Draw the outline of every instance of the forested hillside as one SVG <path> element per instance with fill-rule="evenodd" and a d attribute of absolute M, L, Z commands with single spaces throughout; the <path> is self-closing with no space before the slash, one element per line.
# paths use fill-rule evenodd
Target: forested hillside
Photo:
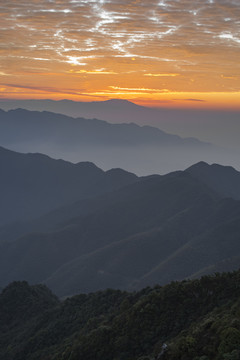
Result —
<path fill-rule="evenodd" d="M 232 273 L 216 274 L 212 276 L 205 276 L 198 280 L 175 282 L 165 286 L 148 287 L 138 292 L 129 293 L 110 289 L 89 294 L 82 294 L 60 301 L 43 285 L 30 286 L 25 282 L 15 282 L 6 287 L 0 295 L 0 360 L 80 360 L 144 360 L 153 359 L 176 360 L 238 360 L 240 355 L 240 271 Z"/>

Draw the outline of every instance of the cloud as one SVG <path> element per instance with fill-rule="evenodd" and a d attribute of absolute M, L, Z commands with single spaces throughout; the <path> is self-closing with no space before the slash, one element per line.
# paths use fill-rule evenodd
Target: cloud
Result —
<path fill-rule="evenodd" d="M 30 86 L 25 85 L 9 83 L 5 83 L 0 85 L 3 86 L 10 88 L 26 89 L 30 90 L 34 90 L 44 92 L 58 92 L 63 91 L 53 87 L 48 87 L 34 86 L 28 85 Z M 65 91 L 68 93 L 74 94 L 74 92 L 67 90 Z"/>
<path fill-rule="evenodd" d="M 163 92 L 165 93 L 170 91 L 166 89 L 159 89 L 143 88 L 130 88 L 122 87 L 112 86 L 108 86 L 111 88 L 115 90 L 120 90 L 133 92 L 132 91 L 146 92 L 150 92 L 155 93 L 153 92 L 160 93 L 158 92 Z"/>
<path fill-rule="evenodd" d="M 92 71 L 84 70 L 80 70 L 76 71 L 71 69 L 69 72 L 69 73 L 78 74 L 82 74 L 99 75 L 112 75 L 117 74 L 116 72 L 112 71 L 106 71 L 103 69 L 97 69 Z"/>
<path fill-rule="evenodd" d="M 144 74 L 144 76 L 155 77 L 173 77 L 178 76 L 181 74 L 177 74 L 171 73 L 170 74 L 164 73 L 157 73 L 151 74 L 153 73 L 146 73 L 148 74 Z"/>
<path fill-rule="evenodd" d="M 1 22 L 0 27 L 1 43 L 0 48 L 1 72 L 13 77 L 20 74 L 24 83 L 34 85 L 34 81 L 41 81 L 37 77 L 30 79 L 30 69 L 35 69 L 36 75 L 45 65 L 45 74 L 49 73 L 49 79 L 45 78 L 44 88 L 51 88 L 47 82 L 55 81 L 51 74 L 69 74 L 58 86 L 65 88 L 67 81 L 71 81 L 71 85 L 76 91 L 80 78 L 92 77 L 88 84 L 84 83 L 79 84 L 84 88 L 89 87 L 89 92 L 104 92 L 111 84 L 110 75 L 116 76 L 116 85 L 120 88 L 143 88 L 147 89 L 166 88 L 176 91 L 229 91 L 236 86 L 234 77 L 219 74 L 239 74 L 240 66 L 237 60 L 240 56 L 240 31 L 239 27 L 240 3 L 236 0 L 137 0 L 64 0 L 52 1 L 20 0 L 1 3 L 0 11 Z M 94 75 L 100 75 L 104 81 L 95 79 Z"/>
<path fill-rule="evenodd" d="M 230 75 L 222 75 L 220 76 L 224 79 L 237 80 L 238 80 L 238 76 Z"/>
<path fill-rule="evenodd" d="M 30 86 L 18 84 L 12 84 L 6 83 L 4 84 L 0 84 L 0 86 L 4 86 L 8 88 L 23 89 L 29 90 L 33 90 L 38 92 L 51 93 L 61 93 L 75 95 L 87 95 L 85 92 L 84 93 L 84 89 L 78 89 L 78 91 L 75 91 L 71 89 L 59 89 L 56 87 L 48 87 L 34 86 Z M 91 96 L 92 95 L 88 95 L 89 96 Z"/>
<path fill-rule="evenodd" d="M 152 45 L 168 46 L 173 44 L 179 46 L 189 42 L 192 46 L 201 44 L 205 45 L 208 38 L 214 44 L 224 40 L 227 46 L 231 46 L 228 40 L 237 41 L 239 29 L 235 23 L 240 14 L 239 5 L 233 1 L 210 2 L 206 0 L 180 1 L 121 1 L 79 1 L 73 2 L 68 0 L 55 2 L 43 1 L 39 2 L 22 0 L 13 7 L 12 3 L 2 6 L 3 21 L 2 31 L 8 31 L 4 33 L 5 43 L 11 38 L 10 48 L 17 43 L 27 49 L 30 45 L 35 45 L 43 50 L 49 45 L 58 53 L 63 54 L 65 49 L 79 49 L 83 51 L 93 51 L 103 47 L 105 51 L 116 55 L 136 53 L 136 55 L 143 55 L 143 49 L 148 56 L 152 56 Z M 30 36 L 25 37 L 26 33 Z"/>
<path fill-rule="evenodd" d="M 190 99 L 184 99 L 182 100 L 187 101 L 200 102 L 205 102 L 205 100 L 199 99 L 194 99 L 188 98 Z"/>

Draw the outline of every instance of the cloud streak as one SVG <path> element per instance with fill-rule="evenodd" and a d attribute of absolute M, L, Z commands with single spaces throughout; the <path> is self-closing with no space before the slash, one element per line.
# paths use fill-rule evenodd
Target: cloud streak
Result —
<path fill-rule="evenodd" d="M 77 91 L 79 85 L 89 93 L 106 91 L 113 84 L 112 77 L 117 91 L 122 88 L 168 89 L 173 92 L 230 92 L 238 90 L 236 82 L 240 75 L 240 67 L 238 59 L 240 58 L 240 2 L 233 0 L 147 0 L 64 0 L 52 1 L 21 0 L 0 3 L 0 33 L 1 39 L 0 52 L 1 74 L 8 75 L 9 84 L 14 83 L 16 76 L 21 76 L 22 85 L 33 86 L 38 82 L 42 88 L 47 88 L 58 79 L 60 89 L 67 85 Z M 35 68 L 36 78 L 32 78 L 32 68 Z M 45 74 L 38 78 L 37 73 Z M 91 78 L 87 84 L 87 77 Z M 57 73 L 63 76 L 52 75 Z"/>
<path fill-rule="evenodd" d="M 179 74 L 175 74 L 171 73 L 173 74 L 163 73 L 157 73 L 151 74 L 153 73 L 146 73 L 148 74 L 144 74 L 144 76 L 157 77 L 173 77 L 181 75 Z"/>

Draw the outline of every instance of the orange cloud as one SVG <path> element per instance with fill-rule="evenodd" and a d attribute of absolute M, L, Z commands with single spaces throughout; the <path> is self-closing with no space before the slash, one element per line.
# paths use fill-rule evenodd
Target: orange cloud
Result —
<path fill-rule="evenodd" d="M 89 96 L 102 96 L 109 98 L 114 95 L 139 101 L 159 101 L 159 105 L 169 101 L 201 106 L 236 106 L 239 87 L 237 81 L 240 75 L 240 65 L 238 60 L 240 56 L 240 38 L 238 21 L 240 17 L 240 3 L 234 0 L 211 1 L 207 0 L 174 0 L 160 1 L 110 0 L 106 1 L 92 0 L 31 1 L 22 0 L 17 2 L 5 2 L 0 9 L 1 22 L 0 27 L 1 41 L 0 54 L 1 68 L 0 77 L 8 90 L 1 97 L 31 96 L 31 92 L 23 93 L 23 89 L 31 89 L 36 92 L 35 96 L 41 96 L 44 91 L 49 98 L 77 97 L 82 100 Z M 169 97 L 179 93 L 177 102 Z M 200 94 L 203 102 L 194 101 L 200 98 L 194 94 Z M 23 87 L 13 87 L 16 83 Z"/>
<path fill-rule="evenodd" d="M 110 75 L 117 74 L 116 72 L 112 71 L 106 71 L 103 69 L 87 71 L 89 70 L 81 70 L 75 71 L 71 69 L 69 72 L 69 73 L 80 74 L 84 74 L 97 75 L 95 74 L 100 75 Z"/>
<path fill-rule="evenodd" d="M 148 74 L 144 74 L 144 76 L 155 77 L 173 77 L 178 76 L 181 74 L 177 74 L 169 73 L 171 74 L 163 73 L 157 73 L 151 74 L 153 73 L 146 73 Z"/>

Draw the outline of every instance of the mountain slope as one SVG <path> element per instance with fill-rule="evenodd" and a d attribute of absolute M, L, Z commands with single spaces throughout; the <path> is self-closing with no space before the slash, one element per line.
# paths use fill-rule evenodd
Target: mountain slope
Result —
<path fill-rule="evenodd" d="M 227 359 L 238 360 L 240 351 L 239 299 L 240 291 L 240 272 L 217 274 L 211 277 L 206 276 L 199 280 L 179 282 L 173 282 L 163 287 L 145 288 L 139 292 L 129 293 L 110 289 L 86 295 L 81 294 L 60 302 L 43 286 L 30 286 L 25 282 L 14 282 L 4 289 L 0 295 L 0 356 L 2 360 L 16 359 L 21 360 L 54 360 L 58 359 L 67 360 L 87 359 L 92 360 L 110 360 L 114 359 L 131 360 L 148 360 L 153 359 L 176 360 L 204 360 L 222 360 Z"/>
<path fill-rule="evenodd" d="M 240 199 L 240 173 L 232 167 L 228 166 L 222 166 L 218 164 L 214 164 L 210 165 L 204 162 L 200 162 L 186 169 L 186 171 L 196 178 L 203 182 L 223 196 L 227 197 L 231 197 L 235 199 Z"/>
<path fill-rule="evenodd" d="M 18 236 L 23 235 L 27 232 L 38 231 L 43 231 L 42 232 L 55 229 L 61 223 L 65 223 L 71 218 L 90 213 L 92 208 L 99 209 L 101 208 L 101 202 L 92 200 L 92 202 L 82 200 L 66 206 L 55 209 L 49 213 L 45 214 L 41 217 L 30 222 L 14 224 L 14 227 L 11 225 L 0 228 L 0 239 L 5 239 L 6 241 L 15 239 Z M 240 196 L 240 173 L 233 168 L 228 166 L 224 166 L 217 164 L 210 165 L 204 162 L 200 162 L 193 165 L 185 171 L 191 174 L 191 176 L 197 179 L 205 184 L 222 197 L 231 197 L 238 200 Z M 104 178 L 104 188 L 108 186 L 108 180 L 109 182 L 109 188 L 112 188 L 111 181 L 113 181 L 115 185 L 120 187 L 126 185 L 132 174 L 127 174 L 123 169 L 112 169 L 106 172 L 107 177 Z M 132 179 L 134 182 L 134 175 L 132 175 Z M 98 187 L 103 185 L 98 183 Z"/>
<path fill-rule="evenodd" d="M 1 280 L 9 282 L 19 276 L 23 279 L 34 281 L 42 281 L 47 277 L 47 273 L 55 270 L 64 263 L 84 254 L 92 251 L 133 234 L 150 229 L 158 223 L 167 219 L 195 202 L 201 195 L 198 181 L 193 181 L 189 175 L 184 173 L 177 173 L 162 177 L 158 176 L 148 178 L 120 190 L 89 201 L 90 203 L 89 215 L 71 219 L 56 231 L 45 235 L 40 233 L 29 235 L 10 244 L 3 244 L 1 248 L 0 260 L 1 274 Z M 42 258 L 45 259 L 45 267 L 42 266 Z M 204 185 L 202 193 L 206 192 Z"/>
<path fill-rule="evenodd" d="M 45 282 L 60 295 L 72 294 L 80 291 L 87 292 L 109 287 L 127 289 L 138 289 L 150 284 L 161 283 L 192 277 L 210 272 L 217 267 L 219 269 L 227 263 L 229 269 L 234 269 L 238 266 L 240 253 L 239 242 L 240 202 L 230 198 L 224 198 L 224 192 L 231 182 L 232 174 L 239 175 L 232 169 L 229 173 L 229 168 L 219 167 L 223 176 L 224 191 L 213 191 L 214 186 L 204 181 L 212 171 L 212 167 L 204 164 L 197 164 L 190 169 L 196 169 L 204 165 L 205 171 L 204 176 L 198 178 L 188 170 L 171 173 L 164 176 L 155 175 L 143 178 L 139 178 L 120 169 L 115 169 L 105 172 L 88 163 L 71 164 L 63 161 L 57 161 L 38 154 L 19 154 L 0 148 L 0 159 L 2 159 L 2 169 L 6 170 L 1 178 L 2 200 L 6 196 L 7 204 L 17 211 L 17 204 L 22 210 L 21 216 L 35 216 L 54 202 L 55 207 L 60 203 L 61 207 L 36 219 L 23 223 L 5 226 L 0 229 L 1 242 L 0 253 L 0 287 L 14 280 L 26 280 L 32 283 Z M 6 214 L 2 201 L 2 215 Z M 31 212 L 28 207 L 33 204 Z"/>
<path fill-rule="evenodd" d="M 137 176 L 122 170 L 113 170 L 105 172 L 97 167 L 93 164 L 88 162 L 74 164 L 61 160 L 55 160 L 40 154 L 20 154 L 0 147 L 0 165 L 1 169 L 0 186 L 1 203 L 0 204 L 0 225 L 14 221 L 25 220 L 36 217 L 60 206 L 74 202 L 79 199 L 94 196 L 120 187 L 137 180 Z"/>
<path fill-rule="evenodd" d="M 140 289 L 146 286 L 158 284 L 165 284 L 171 281 L 197 276 L 195 273 L 205 270 L 205 273 L 211 273 L 211 267 L 221 261 L 228 261 L 230 269 L 238 268 L 240 263 L 235 256 L 240 254 L 239 238 L 240 230 L 238 225 L 240 221 L 240 204 L 234 204 L 230 206 L 224 202 L 222 204 L 206 202 L 203 206 L 192 207 L 159 224 L 159 228 L 155 227 L 149 231 L 141 232 L 116 242 L 73 260 L 60 267 L 45 283 L 60 295 L 81 291 L 87 292 L 110 287 L 125 289 Z M 223 210 L 226 216 L 226 220 L 222 221 L 222 216 L 218 216 Z M 235 221 L 227 220 L 236 214 Z M 214 218 L 209 224 L 209 216 Z"/>
<path fill-rule="evenodd" d="M 77 217 L 77 212 L 83 207 L 74 204 L 75 217 L 64 222 L 53 232 L 45 233 L 31 233 L 13 242 L 1 245 L 0 260 L 0 282 L 2 286 L 14 279 L 26 279 L 32 283 L 45 282 L 61 296 L 82 291 L 87 292 L 108 287 L 123 288 L 140 288 L 149 284 L 162 283 L 191 276 L 202 269 L 239 253 L 239 231 L 237 224 L 240 218 L 240 203 L 230 199 L 223 199 L 206 186 L 186 172 L 177 172 L 162 176 L 154 176 L 140 180 L 117 191 L 84 201 L 86 212 Z M 221 251 L 215 256 L 219 234 L 221 234 Z M 231 246 L 228 246 L 230 232 L 232 233 Z"/>

